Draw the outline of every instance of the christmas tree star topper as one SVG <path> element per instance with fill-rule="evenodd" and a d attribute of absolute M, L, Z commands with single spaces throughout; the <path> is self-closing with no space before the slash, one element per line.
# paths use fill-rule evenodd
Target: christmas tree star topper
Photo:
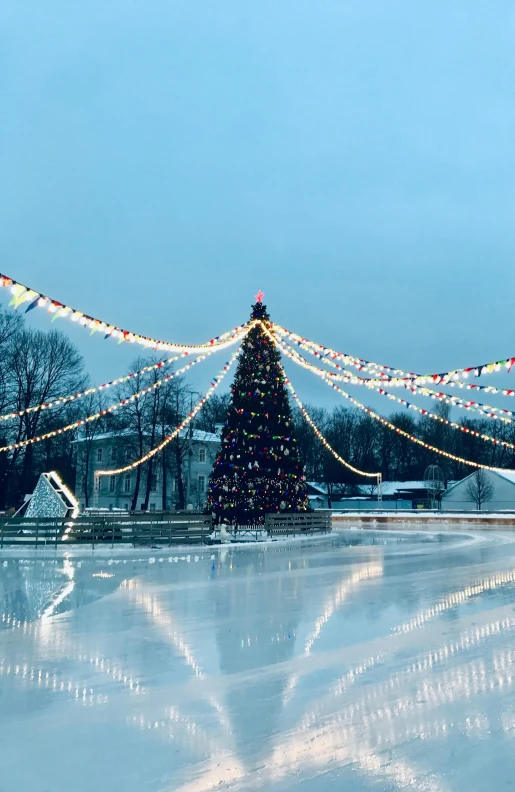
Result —
<path fill-rule="evenodd" d="M 261 290 L 259 290 L 257 294 L 255 296 L 257 303 L 262 303 L 265 293 Z"/>

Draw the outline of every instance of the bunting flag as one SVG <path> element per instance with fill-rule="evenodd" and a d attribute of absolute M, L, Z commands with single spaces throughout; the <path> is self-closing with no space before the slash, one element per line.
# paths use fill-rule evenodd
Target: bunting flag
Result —
<path fill-rule="evenodd" d="M 25 409 L 11 412 L 0 416 L 0 422 L 19 418 L 26 414 L 57 407 L 69 402 L 88 396 L 92 394 L 126 382 L 135 377 L 138 377 L 154 370 L 163 368 L 172 364 L 176 361 L 189 356 L 190 353 L 186 351 L 179 355 L 175 355 L 163 361 L 148 365 L 139 370 L 120 377 L 108 382 L 87 389 L 83 391 L 55 398 L 54 400 L 38 404 Z M 208 348 L 202 356 L 196 360 L 199 362 L 208 357 L 218 350 L 215 348 Z M 239 339 L 235 337 L 230 342 L 233 346 Z M 229 363 L 225 363 L 224 369 L 225 371 Z"/>
<path fill-rule="evenodd" d="M 444 424 L 455 430 L 474 436 L 483 441 L 488 442 L 515 450 L 515 444 L 495 438 L 449 420 L 446 418 L 433 413 L 412 403 L 409 404 L 389 393 L 385 389 L 372 388 L 377 392 L 401 403 L 416 411 L 421 415 Z M 337 386 L 333 381 L 335 377 L 331 377 L 330 373 L 322 370 L 310 364 L 297 352 L 284 346 L 278 339 L 274 339 L 274 335 L 266 330 L 270 337 L 282 352 L 299 365 L 308 370 L 319 375 L 329 386 L 334 388 L 351 401 L 355 406 L 362 407 L 373 417 L 381 417 L 370 411 Z M 466 464 L 472 464 L 458 457 L 449 456 Z M 434 450 L 432 446 L 425 446 Z M 388 421 L 383 425 L 389 425 Z M 440 449 L 436 452 L 440 453 Z"/>
<path fill-rule="evenodd" d="M 24 303 L 29 302 L 26 313 L 37 307 L 44 308 L 52 315 L 51 321 L 62 318 L 67 318 L 91 330 L 91 334 L 101 331 L 104 335 L 104 339 L 111 338 L 118 339 L 118 343 L 136 343 L 146 348 L 155 349 L 156 351 L 187 352 L 191 354 L 201 354 L 208 348 L 222 349 L 227 347 L 234 341 L 242 338 L 245 330 L 249 328 L 249 323 L 239 326 L 200 345 L 186 345 L 157 340 L 134 333 L 85 314 L 29 288 L 6 275 L 0 274 L 0 288 L 5 288 L 9 290 L 12 296 L 9 305 L 15 309 Z"/>
<path fill-rule="evenodd" d="M 433 390 L 424 385 L 415 384 L 413 381 L 400 378 L 393 378 L 389 380 L 360 377 L 356 374 L 347 370 L 332 360 L 324 362 L 341 372 L 342 376 L 336 375 L 331 372 L 327 372 L 329 376 L 351 384 L 363 385 L 372 389 L 377 389 L 378 385 L 387 382 L 390 387 L 403 387 L 415 395 L 427 396 L 441 400 L 461 408 L 482 413 L 486 417 L 492 417 L 511 422 L 510 418 L 515 418 L 515 412 L 485 404 L 478 403 L 462 399 L 460 397 Z M 462 389 L 474 389 L 507 396 L 515 395 L 515 390 L 509 389 L 499 389 L 492 386 L 483 386 L 473 383 L 455 382 L 451 381 L 446 383 L 446 387 L 458 387 Z M 292 351 L 293 346 L 282 337 L 279 341 Z M 302 345 L 302 349 L 310 354 L 314 354 L 311 348 L 306 345 Z M 435 375 L 434 379 L 439 379 L 439 375 Z M 315 368 L 318 372 L 323 370 Z M 474 409 L 470 406 L 474 404 Z"/>
<path fill-rule="evenodd" d="M 300 346 L 309 346 L 322 360 L 322 355 L 326 360 L 329 356 L 334 360 L 341 360 L 347 365 L 353 366 L 360 371 L 366 371 L 387 380 L 394 378 L 402 378 L 421 383 L 431 380 L 436 383 L 448 383 L 452 380 L 458 380 L 462 376 L 465 380 L 470 376 L 478 377 L 487 373 L 500 372 L 504 367 L 510 371 L 515 361 L 515 356 L 476 366 L 470 366 L 465 368 L 452 370 L 440 373 L 420 374 L 358 358 L 347 353 L 342 353 L 302 337 L 274 322 L 272 326 L 274 334 L 282 338 L 286 337 Z"/>

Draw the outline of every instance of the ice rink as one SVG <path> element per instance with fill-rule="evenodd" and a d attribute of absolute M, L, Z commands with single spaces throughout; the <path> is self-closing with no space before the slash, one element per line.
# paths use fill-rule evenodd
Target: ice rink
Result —
<path fill-rule="evenodd" d="M 316 792 L 414 789 L 423 792 L 498 792 L 515 788 L 515 533 L 398 533 L 349 530 L 315 541 L 210 549 L 72 551 L 67 557 L 6 550 L 0 557 L 0 792 L 172 792 L 258 790 Z"/>

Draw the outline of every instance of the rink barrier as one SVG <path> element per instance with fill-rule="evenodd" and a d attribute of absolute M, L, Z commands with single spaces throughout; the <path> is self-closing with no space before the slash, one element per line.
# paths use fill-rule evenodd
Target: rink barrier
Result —
<path fill-rule="evenodd" d="M 267 514 L 265 520 L 265 527 L 269 535 L 295 536 L 310 533 L 326 533 L 332 531 L 332 515 L 330 511 L 315 511 L 303 513 L 291 513 L 283 514 L 279 513 Z"/>
<path fill-rule="evenodd" d="M 41 546 L 78 543 L 96 545 L 132 544 L 134 546 L 143 546 L 183 544 L 201 544 L 212 531 L 212 519 L 210 515 L 191 513 L 156 513 L 116 515 L 101 514 L 79 517 L 75 519 L 23 518 L 0 518 L 0 548 L 11 545 Z"/>
<path fill-rule="evenodd" d="M 85 544 L 100 545 L 131 544 L 135 546 L 170 546 L 176 544 L 203 544 L 212 532 L 212 519 L 210 515 L 189 512 L 181 513 L 152 512 L 148 513 L 109 514 L 101 513 L 82 516 L 75 519 L 47 518 L 0 517 L 0 547 L 15 545 L 34 546 Z M 238 534 L 265 529 L 269 536 L 295 536 L 331 532 L 331 511 L 315 511 L 306 513 L 291 514 L 267 514 L 265 524 L 238 526 Z"/>

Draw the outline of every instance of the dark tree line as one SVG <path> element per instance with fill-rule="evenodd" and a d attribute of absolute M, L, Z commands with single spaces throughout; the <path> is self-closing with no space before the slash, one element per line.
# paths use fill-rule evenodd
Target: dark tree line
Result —
<path fill-rule="evenodd" d="M 88 498 L 86 483 L 94 438 L 105 432 L 114 432 L 123 438 L 124 457 L 109 461 L 111 466 L 136 459 L 156 445 L 187 416 L 200 394 L 193 392 L 184 378 L 179 376 L 119 409 L 105 413 L 99 420 L 86 423 L 79 429 L 10 451 L 0 453 L 0 509 L 18 507 L 33 489 L 41 472 L 55 469 L 87 504 Z M 86 389 L 90 383 L 81 355 L 64 332 L 53 329 L 43 332 L 26 327 L 21 315 L 0 309 L 0 416 Z M 332 411 L 311 406 L 308 411 L 336 451 L 356 467 L 368 471 L 381 471 L 384 480 L 421 480 L 428 465 L 436 463 L 442 468 L 448 480 L 463 478 L 472 469 L 436 454 L 403 438 L 358 409 L 338 406 Z M 131 379 L 119 386 L 64 403 L 53 409 L 29 412 L 8 421 L 0 421 L 0 446 L 37 437 L 105 409 L 114 402 L 128 398 L 174 370 L 163 367 Z M 498 467 L 515 468 L 515 451 L 487 442 L 406 410 L 389 416 L 393 424 L 426 442 L 457 456 Z M 343 467 L 328 454 L 298 411 L 292 409 L 297 440 L 309 480 L 327 483 L 330 489 L 351 493 L 356 484 L 367 483 Z M 131 504 L 148 503 L 153 475 L 166 482 L 165 470 L 177 481 L 179 505 L 185 503 L 189 443 L 187 430 L 167 445 L 165 451 L 135 469 L 136 481 Z M 454 419 L 469 428 L 515 444 L 515 425 L 487 419 L 470 418 L 470 414 L 457 411 Z M 195 418 L 194 428 L 212 431 L 225 421 L 229 395 L 216 393 Z M 151 356 L 136 359 L 128 370 L 135 371 L 159 359 Z M 446 404 L 431 402 L 433 412 L 448 418 L 449 410 Z M 74 441 L 81 434 L 83 450 L 78 464 Z"/>
<path fill-rule="evenodd" d="M 371 472 L 381 472 L 384 481 L 423 480 L 426 468 L 431 464 L 438 464 L 443 471 L 447 480 L 458 480 L 469 474 L 473 468 L 435 453 L 401 436 L 359 409 L 338 406 L 331 412 L 323 408 L 307 407 L 309 412 L 334 449 L 357 468 Z M 515 450 L 481 440 L 427 416 L 419 416 L 413 411 L 406 409 L 387 416 L 391 423 L 426 443 L 456 456 L 483 464 L 504 468 L 515 468 Z M 325 451 L 311 429 L 297 410 L 294 415 L 298 440 L 306 465 L 308 479 L 336 486 L 339 492 L 351 493 L 356 484 L 363 484 L 367 481 L 340 465 L 329 452 Z M 515 425 L 487 418 L 479 419 L 457 410 L 452 420 L 467 428 L 515 445 Z M 450 412 L 448 404 L 431 401 L 431 411 L 449 420 Z"/>

